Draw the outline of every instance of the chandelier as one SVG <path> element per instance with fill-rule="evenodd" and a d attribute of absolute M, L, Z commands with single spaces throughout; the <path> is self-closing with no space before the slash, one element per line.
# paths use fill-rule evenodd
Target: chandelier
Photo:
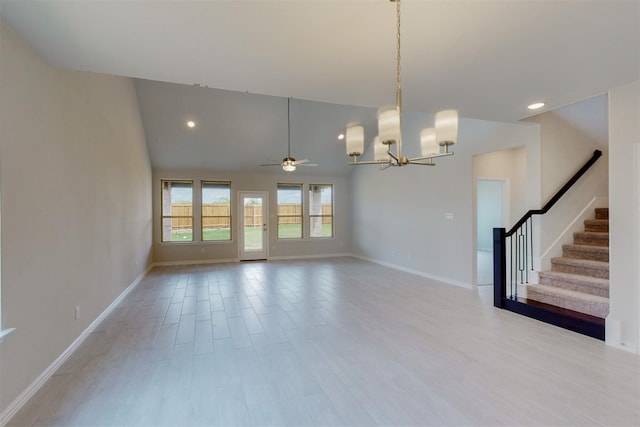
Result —
<path fill-rule="evenodd" d="M 449 147 L 456 143 L 458 131 L 458 114 L 456 110 L 446 110 L 438 112 L 435 116 L 435 127 L 422 130 L 420 135 L 421 147 L 421 156 L 409 158 L 403 155 L 402 148 L 402 96 L 400 71 L 401 67 L 401 23 L 400 0 L 389 0 L 396 3 L 397 28 L 396 39 L 396 106 L 381 108 L 378 112 L 378 135 L 373 139 L 374 149 L 374 161 L 359 161 L 358 157 L 364 152 L 364 127 L 358 123 L 347 126 L 346 133 L 346 152 L 352 159 L 349 165 L 378 164 L 383 170 L 390 166 L 419 165 L 436 166 L 432 159 L 436 158 L 453 155 Z"/>

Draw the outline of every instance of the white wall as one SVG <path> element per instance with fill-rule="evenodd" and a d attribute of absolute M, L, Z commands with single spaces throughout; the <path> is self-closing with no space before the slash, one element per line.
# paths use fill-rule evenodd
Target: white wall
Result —
<path fill-rule="evenodd" d="M 608 344 L 640 353 L 640 281 L 638 267 L 640 263 L 640 213 L 640 81 L 613 89 L 609 93 L 609 196 L 610 218 L 610 313 L 606 320 L 607 330 L 606 338 Z"/>
<path fill-rule="evenodd" d="M 608 197 L 608 155 L 606 141 L 607 123 L 607 98 L 601 96 L 586 100 L 529 118 L 529 122 L 539 123 L 541 131 L 542 201 L 540 208 L 572 177 L 593 154 L 596 149 L 603 151 L 603 155 L 596 163 L 547 214 L 539 217 L 541 229 L 541 252 L 545 253 L 563 231 L 595 197 Z M 548 269 L 551 265 L 541 265 L 542 270 Z M 560 256 L 559 252 L 552 256 Z"/>
<path fill-rule="evenodd" d="M 237 210 L 237 191 L 269 191 L 269 222 L 268 226 L 269 246 L 268 255 L 269 259 L 297 257 L 331 256 L 350 252 L 350 221 L 349 177 L 306 176 L 300 173 L 300 169 L 292 174 L 252 174 L 225 172 L 182 170 L 153 170 L 153 209 L 154 263 L 179 263 L 199 261 L 208 262 L 238 260 L 238 239 L 228 242 L 161 243 L 160 209 L 161 205 L 160 180 L 165 179 L 185 179 L 194 181 L 194 206 L 199 206 L 200 195 L 197 189 L 201 180 L 231 181 L 233 235 L 239 236 L 236 228 L 239 224 Z M 303 183 L 304 213 L 308 214 L 308 196 L 309 184 L 333 184 L 334 200 L 334 238 L 308 238 L 308 219 L 304 220 L 304 238 L 300 240 L 277 240 L 277 208 L 276 189 L 278 183 Z M 194 224 L 200 224 L 200 212 L 194 208 Z"/>
<path fill-rule="evenodd" d="M 381 262 L 460 286 L 471 287 L 474 281 L 475 269 L 476 235 L 475 226 L 473 160 L 474 155 L 523 146 L 526 151 L 527 196 L 526 209 L 538 208 L 540 203 L 540 155 L 538 126 L 530 124 L 510 124 L 469 119 L 460 119 L 459 143 L 453 147 L 454 156 L 438 159 L 436 167 L 409 166 L 381 171 L 375 166 L 359 166 L 352 178 L 352 197 L 353 251 L 355 255 Z M 417 155 L 420 128 L 434 122 L 432 116 L 406 113 L 403 118 L 404 136 L 406 156 Z M 453 220 L 445 220 L 444 213 L 453 213 Z M 369 141 L 374 135 L 365 135 Z"/>
<path fill-rule="evenodd" d="M 5 411 L 17 397 L 71 345 L 74 341 L 150 264 L 151 236 L 151 170 L 132 80 L 117 77 L 55 69 L 44 62 L 4 23 L 1 28 L 0 113 L 2 136 L 1 180 L 2 184 L 2 324 L 4 328 L 18 328 L 0 344 L 0 410 Z M 75 308 L 80 305 L 80 320 L 74 320 Z"/>
<path fill-rule="evenodd" d="M 524 146 L 512 149 L 504 150 L 475 156 L 473 160 L 474 181 L 481 179 L 496 179 L 503 180 L 508 182 L 508 195 L 509 200 L 508 209 L 509 215 L 506 219 L 506 227 L 509 228 L 523 216 L 527 210 L 527 167 L 526 150 Z"/>

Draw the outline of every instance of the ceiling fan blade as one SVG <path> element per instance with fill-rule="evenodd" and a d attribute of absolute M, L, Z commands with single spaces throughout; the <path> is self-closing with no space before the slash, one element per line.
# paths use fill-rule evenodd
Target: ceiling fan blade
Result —
<path fill-rule="evenodd" d="M 301 159 L 303 160 L 298 160 L 294 161 L 294 164 L 297 165 L 301 165 L 310 161 L 309 159 Z"/>
<path fill-rule="evenodd" d="M 261 164 L 258 166 L 281 166 L 281 163 L 271 163 L 269 164 Z"/>
<path fill-rule="evenodd" d="M 302 164 L 298 164 L 297 166 L 319 166 L 318 164 L 312 163 L 306 163 Z"/>

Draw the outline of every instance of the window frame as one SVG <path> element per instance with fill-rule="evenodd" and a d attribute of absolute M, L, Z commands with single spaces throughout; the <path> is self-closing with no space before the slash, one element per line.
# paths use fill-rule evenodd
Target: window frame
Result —
<path fill-rule="evenodd" d="M 304 238 L 304 199 L 304 183 L 277 183 L 276 188 L 276 239 L 284 241 L 300 240 Z M 297 188 L 300 190 L 300 215 L 280 215 L 279 211 L 280 203 L 278 199 L 278 192 L 282 187 Z M 280 218 L 299 218 L 300 222 L 300 237 L 280 237 Z"/>
<path fill-rule="evenodd" d="M 195 242 L 195 232 L 194 209 L 195 204 L 194 201 L 194 181 L 186 179 L 161 179 L 160 186 L 160 243 L 165 244 L 187 244 Z M 184 216 L 164 215 L 164 189 L 165 183 L 174 183 L 189 184 L 191 187 L 191 216 Z M 178 241 L 170 240 L 164 240 L 164 219 L 172 219 L 175 218 L 191 218 L 191 240 L 182 240 Z"/>
<path fill-rule="evenodd" d="M 232 185 L 231 181 L 213 180 L 201 180 L 200 183 L 200 241 L 204 243 L 214 243 L 218 242 L 223 243 L 228 242 L 232 242 L 234 235 L 233 230 L 232 207 L 233 200 Z M 218 216 L 204 215 L 204 211 L 203 192 L 206 184 L 228 185 L 229 191 L 229 216 L 216 215 Z M 205 218 L 228 218 L 229 230 L 229 239 L 209 239 L 205 240 L 204 235 L 205 230 L 204 223 Z"/>
<path fill-rule="evenodd" d="M 309 202 L 308 221 L 309 225 L 309 238 L 314 239 L 330 239 L 335 237 L 334 206 L 334 184 L 313 183 L 309 183 L 309 190 L 308 194 Z M 327 187 L 331 188 L 331 214 L 311 214 L 312 207 L 311 194 L 313 186 L 318 186 Z M 321 222 L 326 218 L 330 218 L 331 230 L 331 236 L 313 236 L 311 228 L 312 228 L 312 218 L 321 218 Z"/>

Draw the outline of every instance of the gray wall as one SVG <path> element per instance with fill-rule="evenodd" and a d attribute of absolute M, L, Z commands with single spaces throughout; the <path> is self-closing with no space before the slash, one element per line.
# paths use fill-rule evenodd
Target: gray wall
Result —
<path fill-rule="evenodd" d="M 269 221 L 268 225 L 269 245 L 268 255 L 269 259 L 336 255 L 350 253 L 350 210 L 349 177 L 306 176 L 301 174 L 302 167 L 292 174 L 255 174 L 185 170 L 153 170 L 153 210 L 154 262 L 161 263 L 213 262 L 234 261 L 238 259 L 237 219 L 237 191 L 267 191 L 269 195 Z M 193 180 L 197 189 L 201 180 L 210 180 L 231 181 L 232 199 L 232 207 L 233 241 L 227 242 L 162 243 L 160 219 L 161 198 L 160 183 L 161 179 L 180 179 Z M 304 238 L 300 240 L 277 240 L 276 215 L 277 211 L 276 188 L 278 183 L 303 183 L 304 213 L 308 213 L 308 184 L 332 184 L 334 193 L 334 238 L 308 238 L 308 222 L 305 217 L 304 228 Z M 200 194 L 194 189 L 194 207 L 199 206 Z M 194 222 L 199 225 L 200 219 L 198 209 L 194 208 Z"/>
<path fill-rule="evenodd" d="M 0 115 L 2 134 L 1 172 L 2 198 L 2 328 L 17 328 L 0 345 L 0 410 L 4 410 L 79 337 L 82 332 L 151 264 L 151 170 L 132 80 L 117 77 L 55 69 L 43 62 L 13 31 L 3 24 L 1 30 L 1 82 Z M 74 320 L 75 306 L 80 306 L 80 319 Z"/>
<path fill-rule="evenodd" d="M 378 171 L 376 166 L 359 166 L 352 178 L 352 196 L 353 252 L 360 257 L 374 260 L 460 286 L 471 287 L 475 278 L 476 227 L 475 222 L 473 160 L 474 155 L 523 146 L 526 150 L 526 209 L 538 207 L 540 191 L 539 130 L 537 126 L 528 124 L 509 124 L 461 118 L 459 142 L 454 148 L 455 156 L 439 159 L 436 167 L 409 166 Z M 405 114 L 403 121 L 405 151 L 409 156 L 418 154 L 419 130 L 434 121 L 430 115 Z M 445 219 L 446 212 L 454 215 L 452 220 Z"/>

